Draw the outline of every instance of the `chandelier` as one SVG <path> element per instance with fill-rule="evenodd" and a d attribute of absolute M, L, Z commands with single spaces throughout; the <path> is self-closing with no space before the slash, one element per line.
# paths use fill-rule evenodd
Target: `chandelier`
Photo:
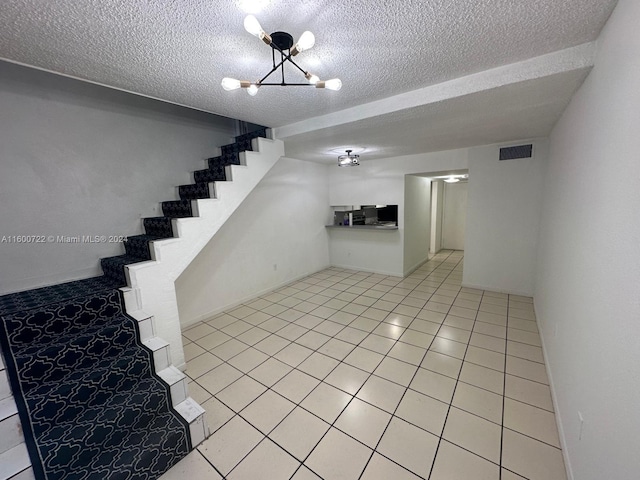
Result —
<path fill-rule="evenodd" d="M 346 155 L 340 155 L 338 158 L 338 166 L 359 166 L 359 155 L 350 153 L 354 150 L 346 149 Z"/>
<path fill-rule="evenodd" d="M 265 33 L 256 17 L 249 14 L 244 21 L 244 28 L 251 34 L 257 37 L 272 48 L 272 59 L 273 65 L 271 70 L 259 80 L 255 82 L 238 80 L 227 77 L 223 78 L 221 85 L 227 91 L 243 88 L 252 96 L 256 95 L 260 87 L 265 86 L 312 86 L 334 90 L 340 90 L 342 83 L 338 78 L 322 81 L 315 75 L 301 68 L 292 58 L 300 53 L 313 47 L 315 40 L 313 33 L 306 31 L 302 34 L 298 42 L 294 44 L 294 38 L 287 32 L 275 32 L 269 35 Z M 307 83 L 286 83 L 284 66 L 286 62 L 292 63 L 306 78 Z M 279 69 L 281 73 L 281 82 L 264 82 L 267 78 L 276 73 Z"/>

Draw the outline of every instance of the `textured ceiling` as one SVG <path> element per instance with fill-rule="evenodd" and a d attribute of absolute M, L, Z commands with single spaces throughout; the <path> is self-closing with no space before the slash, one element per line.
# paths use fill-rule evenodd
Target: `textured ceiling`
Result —
<path fill-rule="evenodd" d="M 256 81 L 271 68 L 271 49 L 243 29 L 244 13 L 236 0 L 0 0 L 0 58 L 22 63 L 194 108 L 273 127 L 278 127 L 414 90 L 595 40 L 614 6 L 616 0 L 356 0 L 344 1 L 274 0 L 257 16 L 267 33 L 280 30 L 289 32 L 296 38 L 306 29 L 315 33 L 316 47 L 295 57 L 300 65 L 324 79 L 341 77 L 344 87 L 338 92 L 302 87 L 263 87 L 255 98 L 242 91 L 224 92 L 219 83 L 224 76 Z M 290 70 L 287 81 L 304 81 L 297 70 Z M 547 130 L 560 113 L 556 112 L 547 117 Z"/>

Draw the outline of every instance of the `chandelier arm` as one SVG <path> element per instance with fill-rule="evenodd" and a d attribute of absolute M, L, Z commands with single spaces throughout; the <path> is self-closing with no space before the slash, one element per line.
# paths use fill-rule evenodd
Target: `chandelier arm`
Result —
<path fill-rule="evenodd" d="M 304 83 L 260 83 L 260 86 L 301 86 L 314 87 L 314 84 Z"/>

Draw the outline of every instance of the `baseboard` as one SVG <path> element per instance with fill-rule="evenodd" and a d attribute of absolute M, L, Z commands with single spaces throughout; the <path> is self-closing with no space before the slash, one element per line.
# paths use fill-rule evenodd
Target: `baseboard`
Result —
<path fill-rule="evenodd" d="M 489 291 L 499 293 L 522 296 L 527 297 L 533 297 L 533 294 L 530 292 L 526 292 L 510 289 L 504 289 L 496 287 L 485 285 L 474 284 L 465 282 L 462 282 L 462 287 Z"/>
<path fill-rule="evenodd" d="M 210 320 L 217 315 L 246 303 L 274 290 L 284 287 L 292 283 L 331 267 L 330 264 L 318 270 L 302 274 L 282 282 L 280 282 L 244 297 L 239 300 L 230 303 L 218 308 L 212 310 L 204 314 L 198 316 L 183 323 L 181 321 L 181 328 L 184 329 L 201 322 Z"/>
<path fill-rule="evenodd" d="M 361 271 L 369 273 L 400 277 L 404 276 L 402 272 L 392 272 L 381 270 L 371 269 L 358 266 L 336 264 L 332 264 L 331 267 L 349 269 L 347 270 Z"/>
<path fill-rule="evenodd" d="M 534 297 L 534 312 L 536 316 L 536 323 L 538 327 L 540 336 L 544 363 L 549 383 L 556 424 L 558 430 L 558 434 L 567 477 L 568 480 L 575 480 L 570 460 L 568 453 L 565 434 L 554 386 L 555 385 L 550 367 L 550 363 L 548 359 L 547 351 L 545 345 L 545 340 L 541 327 L 540 329 L 541 324 L 538 320 Z"/>
<path fill-rule="evenodd" d="M 416 265 L 405 271 L 403 276 L 406 277 L 418 269 L 423 265 L 429 261 L 429 255 L 423 260 L 419 261 Z"/>

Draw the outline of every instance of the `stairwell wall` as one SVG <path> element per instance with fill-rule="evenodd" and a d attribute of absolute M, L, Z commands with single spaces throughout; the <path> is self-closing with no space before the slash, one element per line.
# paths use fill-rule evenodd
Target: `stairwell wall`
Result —
<path fill-rule="evenodd" d="M 0 218 L 0 294 L 23 290 L 101 274 L 99 258 L 125 253 L 121 242 L 108 238 L 142 233 L 141 218 L 161 215 L 160 201 L 177 199 L 176 185 L 192 183 L 191 171 L 205 167 L 204 159 L 216 155 L 218 146 L 229 142 L 236 132 L 233 120 L 180 107 L 37 70 L 0 61 Z M 95 243 L 82 242 L 82 236 L 105 236 L 108 240 Z M 34 239 L 42 242 L 24 242 L 22 236 L 39 236 Z"/>
<path fill-rule="evenodd" d="M 324 226 L 329 216 L 328 171 L 326 165 L 282 157 L 266 175 L 175 282 L 181 324 L 183 328 L 199 321 L 207 319 L 246 300 L 329 266 L 328 236 Z"/>

